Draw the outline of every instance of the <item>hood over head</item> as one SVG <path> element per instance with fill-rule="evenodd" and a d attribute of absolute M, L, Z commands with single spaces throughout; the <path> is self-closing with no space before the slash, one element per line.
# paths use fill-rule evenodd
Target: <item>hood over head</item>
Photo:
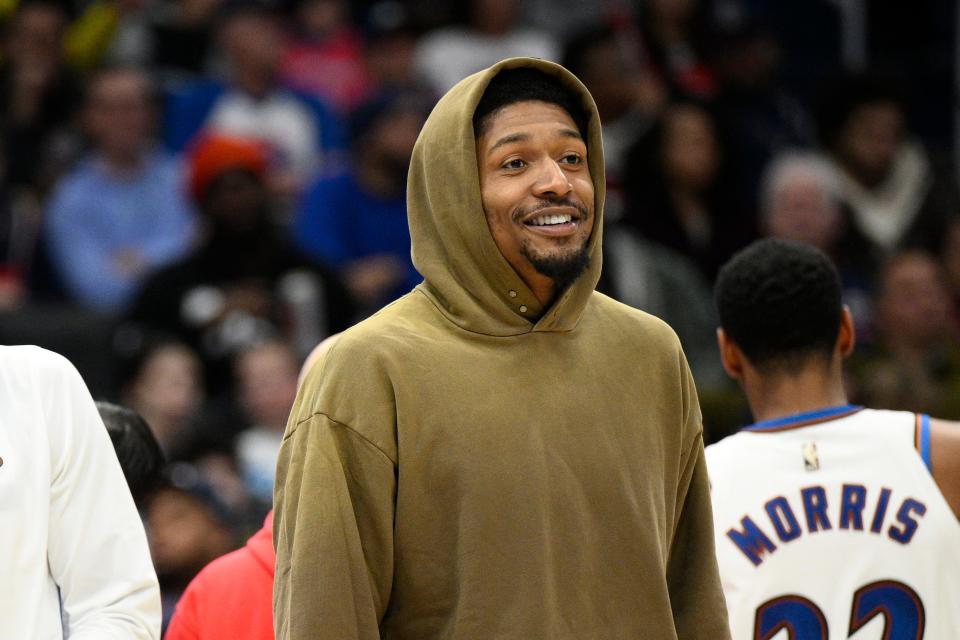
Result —
<path fill-rule="evenodd" d="M 420 287 L 437 303 L 442 313 L 461 328 L 486 335 L 507 336 L 537 331 L 569 331 L 576 325 L 598 281 L 602 265 L 601 244 L 605 178 L 600 123 L 594 101 L 582 83 L 567 70 L 556 64 L 534 58 L 511 58 L 462 80 L 437 103 L 421 132 L 413 152 L 408 181 L 407 202 L 414 265 L 426 280 Z M 592 232 L 588 242 L 590 267 L 545 310 L 499 250 L 490 231 L 482 205 L 472 116 L 488 84 L 501 70 L 532 67 L 556 78 L 567 88 L 581 97 L 588 120 L 588 131 L 584 133 L 587 144 L 588 165 L 595 192 Z"/>

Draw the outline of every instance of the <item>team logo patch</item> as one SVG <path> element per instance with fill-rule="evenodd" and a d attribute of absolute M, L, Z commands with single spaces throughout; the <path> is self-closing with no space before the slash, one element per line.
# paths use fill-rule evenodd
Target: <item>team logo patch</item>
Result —
<path fill-rule="evenodd" d="M 815 442 L 810 441 L 803 444 L 802 449 L 802 455 L 804 462 L 805 471 L 815 471 L 820 469 L 820 462 Z"/>

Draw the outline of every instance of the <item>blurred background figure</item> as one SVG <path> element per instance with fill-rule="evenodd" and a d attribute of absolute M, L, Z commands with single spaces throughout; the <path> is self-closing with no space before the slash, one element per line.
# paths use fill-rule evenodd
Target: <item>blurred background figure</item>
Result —
<path fill-rule="evenodd" d="M 818 248 L 831 258 L 839 272 L 843 289 L 844 303 L 851 308 L 858 333 L 858 340 L 865 344 L 871 342 L 872 328 L 872 295 L 874 286 L 873 277 L 882 258 L 849 220 L 849 212 L 842 205 L 840 180 L 835 165 L 821 155 L 811 151 L 782 151 L 767 167 L 760 184 L 759 199 L 759 224 L 762 235 L 806 243 Z"/>
<path fill-rule="evenodd" d="M 928 242 L 942 233 L 945 215 L 960 210 L 955 181 L 944 179 L 921 144 L 911 134 L 903 104 L 893 84 L 872 75 L 846 75 L 826 85 L 819 115 L 820 136 L 831 158 L 838 165 L 842 200 L 851 211 L 851 222 L 869 242 L 883 252 L 889 253 L 909 243 Z"/>
<path fill-rule="evenodd" d="M 176 605 L 175 613 L 170 623 L 164 640 L 271 640 L 274 636 L 272 602 L 273 584 L 276 560 L 272 540 L 273 511 L 266 518 L 260 530 L 247 540 L 246 545 L 213 561 L 197 574 Z"/>
<path fill-rule="evenodd" d="M 625 202 L 623 221 L 649 240 L 668 247 L 692 260 L 708 283 L 713 281 L 719 265 L 754 236 L 752 221 L 731 189 L 733 181 L 727 176 L 731 168 L 725 164 L 725 148 L 712 113 L 701 102 L 679 101 L 668 105 L 655 125 L 629 150 L 624 170 Z"/>
<path fill-rule="evenodd" d="M 206 395 L 203 366 L 195 351 L 184 343 L 172 337 L 147 335 L 128 336 L 132 344 L 122 345 L 124 360 L 120 373 L 122 384 L 120 397 L 123 403 L 141 415 L 151 429 L 166 457 L 177 458 L 188 439 L 191 422 L 204 403 Z"/>
<path fill-rule="evenodd" d="M 55 160 L 58 143 L 62 145 L 70 126 L 77 117 L 77 104 L 81 89 L 80 79 L 66 67 L 64 58 L 63 37 L 69 18 L 66 5 L 56 0 L 27 0 L 16 5 L 15 11 L 3 27 L 2 59 L 0 63 L 0 140 L 2 144 L 2 157 L 0 161 L 0 183 L 17 195 L 25 189 L 35 198 L 48 189 L 55 176 Z"/>
<path fill-rule="evenodd" d="M 716 75 L 707 60 L 711 25 L 710 4 L 703 0 L 641 0 L 637 20 L 641 34 L 641 51 L 647 65 L 674 96 L 705 99 L 715 96 L 717 88 Z"/>
<path fill-rule="evenodd" d="M 416 67 L 415 54 L 419 33 L 411 18 L 409 7 L 398 0 L 378 0 L 369 7 L 364 24 L 365 47 L 365 61 L 366 69 L 374 88 L 369 97 L 376 92 L 381 92 L 413 89 L 428 92 L 429 88 L 423 78 L 419 77 Z"/>
<path fill-rule="evenodd" d="M 235 451 L 240 474 L 251 497 L 267 509 L 271 508 L 277 457 L 289 414 L 296 396 L 300 362 L 289 343 L 274 339 L 250 347 L 237 356 L 234 367 L 237 392 L 237 402 L 244 415 L 246 425 L 236 438 Z"/>
<path fill-rule="evenodd" d="M 152 135 L 156 124 L 152 87 L 145 71 L 131 68 L 119 68 L 100 71 L 88 84 L 83 112 L 85 127 L 91 142 L 91 153 L 57 185 L 47 209 L 45 238 L 56 272 L 73 301 L 85 308 L 107 314 L 119 314 L 127 308 L 141 282 L 154 270 L 179 258 L 189 250 L 195 235 L 195 218 L 181 191 L 182 177 L 174 160 L 155 147 Z"/>
<path fill-rule="evenodd" d="M 728 140 L 736 142 L 729 147 L 727 161 L 738 168 L 739 191 L 748 196 L 743 199 L 752 212 L 756 205 L 749 196 L 758 193 L 761 176 L 767 164 L 782 150 L 792 148 L 810 148 L 815 142 L 816 134 L 813 120 L 807 109 L 784 84 L 781 77 L 782 45 L 773 30 L 758 18 L 744 13 L 738 13 L 719 25 L 715 45 L 715 65 L 718 83 L 716 106 L 718 121 Z"/>
<path fill-rule="evenodd" d="M 127 319 L 134 323 L 179 336 L 198 351 L 207 369 L 209 386 L 214 395 L 229 388 L 231 358 L 243 348 L 277 332 L 288 337 L 305 353 L 327 334 L 344 329 L 353 316 L 352 306 L 338 280 L 319 263 L 300 257 L 270 216 L 271 196 L 266 184 L 266 155 L 262 146 L 250 140 L 223 136 L 208 136 L 196 144 L 190 160 L 191 191 L 204 222 L 200 244 L 181 261 L 154 274 L 143 287 Z"/>
<path fill-rule="evenodd" d="M 952 419 L 960 418 L 960 336 L 951 316 L 951 299 L 941 266 L 930 253 L 917 249 L 910 249 L 896 254 L 886 262 L 879 273 L 875 312 L 877 343 L 870 349 L 857 353 L 857 361 L 851 364 L 851 381 L 856 401 L 878 407 L 934 413 Z"/>
<path fill-rule="evenodd" d="M 160 584 L 163 613 L 163 628 L 165 632 L 179 599 L 190 580 L 210 561 L 236 547 L 232 530 L 233 521 L 229 510 L 198 471 L 190 465 L 179 463 L 171 466 L 167 471 L 167 481 L 155 493 L 149 503 L 146 514 L 146 525 L 151 554 Z"/>
<path fill-rule="evenodd" d="M 416 64 L 420 73 L 438 96 L 443 94 L 462 79 L 507 57 L 526 56 L 558 61 L 560 54 L 560 47 L 556 39 L 548 33 L 521 25 L 521 0 L 470 0 L 460 5 L 466 12 L 461 25 L 442 28 L 427 34 L 420 41 L 416 54 Z"/>
<path fill-rule="evenodd" d="M 185 150 L 199 132 L 257 139 L 269 149 L 267 185 L 276 195 L 294 199 L 308 178 L 318 169 L 337 167 L 337 153 L 343 146 L 343 134 L 338 120 L 329 107 L 318 100 L 287 88 L 282 84 L 281 69 L 285 32 L 278 16 L 268 5 L 248 0 L 226 4 L 221 13 L 216 30 L 216 40 L 224 68 L 224 80 L 206 80 L 191 84 L 175 92 L 170 101 L 166 115 L 166 142 L 175 151 Z"/>
<path fill-rule="evenodd" d="M 597 105 L 603 128 L 603 140 L 607 190 L 604 215 L 607 220 L 615 220 L 623 215 L 623 172 L 626 151 L 633 145 L 639 136 L 650 128 L 667 98 L 666 90 L 655 75 L 642 67 L 630 34 L 619 32 L 608 26 L 597 26 L 577 33 L 565 43 L 562 64 L 576 75 L 590 91 Z"/>
<path fill-rule="evenodd" d="M 325 101 L 343 115 L 347 114 L 367 98 L 372 89 L 372 81 L 368 74 L 364 61 L 364 42 L 358 29 L 354 28 L 350 20 L 350 5 L 344 0 L 296 0 L 292 6 L 295 38 L 287 46 L 281 62 L 280 72 L 286 85 Z"/>
<path fill-rule="evenodd" d="M 178 603 L 165 640 L 268 640 L 274 638 L 272 602 L 276 558 L 272 541 L 273 510 L 266 514 L 262 527 L 247 541 L 245 546 L 213 561 L 192 580 Z M 260 405 L 260 409 L 251 409 L 251 414 L 280 416 L 280 406 L 286 404 L 288 388 L 281 391 L 278 385 L 276 391 L 250 403 Z M 333 335 L 314 347 L 299 373 L 293 372 L 294 396 L 298 377 L 302 379 L 336 342 L 338 335 Z M 283 344 L 268 343 L 244 355 L 278 363 L 282 358 Z M 242 369 L 258 369 L 248 361 L 244 363 L 242 359 L 238 364 L 238 371 L 243 378 Z M 283 371 L 280 377 L 289 382 L 287 363 L 282 364 Z M 258 382 L 259 374 L 245 376 L 252 385 Z M 259 367 L 261 374 L 267 374 L 271 366 Z"/>
<path fill-rule="evenodd" d="M 153 493 L 159 486 L 162 478 L 161 472 L 165 463 L 164 455 L 152 431 L 143 418 L 134 411 L 126 407 L 105 401 L 97 401 L 96 406 L 99 414 L 109 434 L 129 488 L 138 509 L 142 512 Z"/>
<path fill-rule="evenodd" d="M 413 266 L 410 255 L 410 240 L 406 214 L 406 178 L 413 147 L 428 112 L 429 102 L 415 92 L 382 94 L 370 100 L 355 113 L 351 121 L 351 162 L 349 170 L 339 175 L 322 177 L 310 187 L 300 207 L 292 229 L 294 242 L 308 255 L 336 269 L 362 315 L 367 315 L 413 288 L 421 279 Z"/>

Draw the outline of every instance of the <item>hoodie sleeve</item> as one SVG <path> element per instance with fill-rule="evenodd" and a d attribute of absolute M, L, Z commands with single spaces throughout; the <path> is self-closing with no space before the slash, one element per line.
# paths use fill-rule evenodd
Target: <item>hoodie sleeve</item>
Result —
<path fill-rule="evenodd" d="M 730 638 L 729 625 L 716 557 L 712 510 L 702 435 L 702 422 L 692 377 L 684 361 L 683 366 L 683 382 L 685 401 L 685 429 L 687 445 L 683 451 L 677 488 L 676 520 L 667 569 L 668 586 L 675 624 L 679 640 L 724 640 Z"/>
<path fill-rule="evenodd" d="M 274 537 L 278 556 L 274 589 L 274 621 L 277 640 L 374 640 L 380 638 L 379 624 L 389 600 L 393 574 L 393 526 L 396 486 L 395 461 L 383 450 L 348 425 L 335 421 L 319 412 L 291 427 L 280 450 L 276 483 Z"/>

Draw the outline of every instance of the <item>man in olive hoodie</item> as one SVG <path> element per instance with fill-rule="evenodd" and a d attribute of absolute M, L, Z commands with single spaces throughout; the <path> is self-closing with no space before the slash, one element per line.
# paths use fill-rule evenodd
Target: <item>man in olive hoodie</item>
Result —
<path fill-rule="evenodd" d="M 462 81 L 437 104 L 417 142 L 409 175 L 408 204 L 414 263 L 426 280 L 412 292 L 346 332 L 308 374 L 292 412 L 278 462 L 274 533 L 278 559 L 274 597 L 277 639 L 516 640 L 721 639 L 730 637 L 717 571 L 699 411 L 693 383 L 675 334 L 662 322 L 593 291 L 600 272 L 604 174 L 599 121 L 592 99 L 578 80 L 556 64 L 524 58 L 507 60 Z"/>

